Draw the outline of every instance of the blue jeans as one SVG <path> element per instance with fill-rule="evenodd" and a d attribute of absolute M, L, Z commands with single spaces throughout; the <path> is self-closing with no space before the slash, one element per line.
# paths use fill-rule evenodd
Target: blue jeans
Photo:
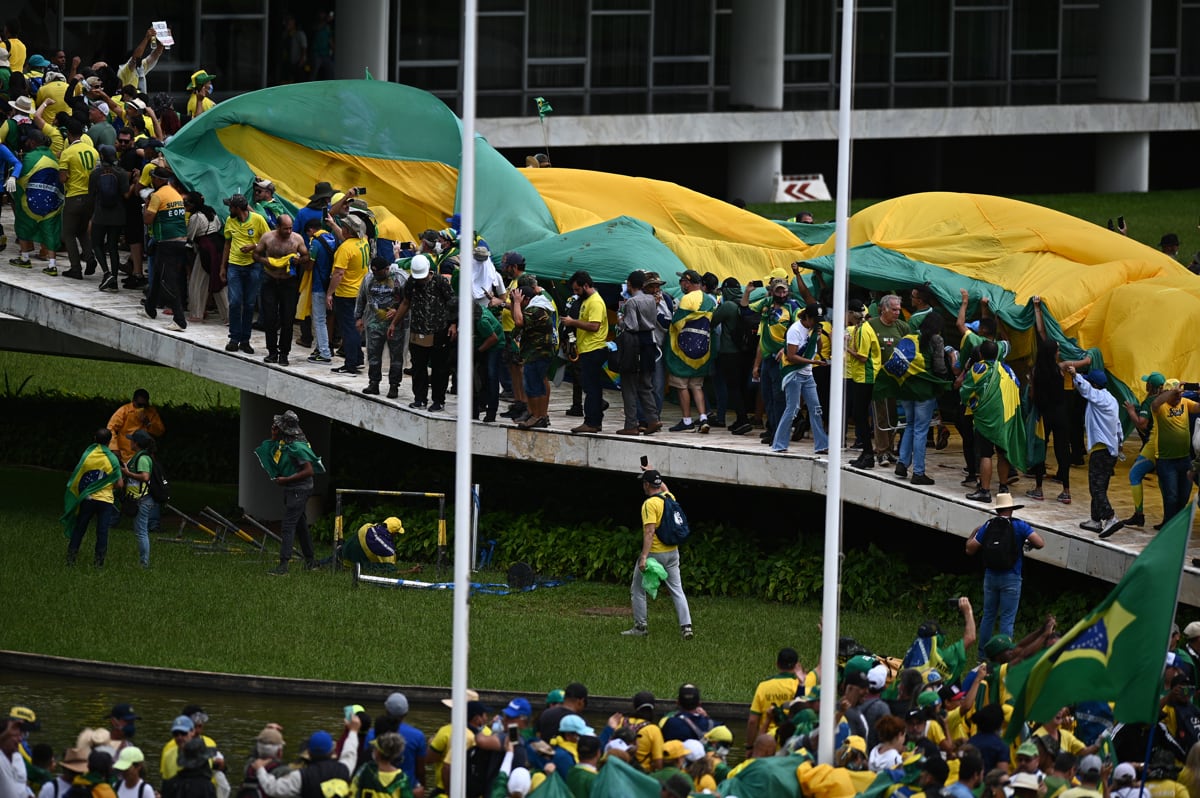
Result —
<path fill-rule="evenodd" d="M 906 400 L 898 401 L 905 415 L 906 421 L 900 445 L 898 461 L 906 467 L 911 466 L 914 474 L 924 474 L 926 469 L 927 434 L 937 405 L 936 398 L 922 401 Z"/>
<path fill-rule="evenodd" d="M 257 302 L 262 276 L 262 264 L 255 263 L 248 266 L 229 264 L 227 268 L 227 275 L 230 340 L 239 343 L 249 343 L 255 307 Z"/>
<path fill-rule="evenodd" d="M 1191 485 L 1187 477 L 1187 472 L 1189 465 L 1188 457 L 1181 458 L 1157 459 L 1155 468 L 1162 497 L 1164 509 L 1164 522 L 1169 521 L 1185 507 L 1190 499 Z"/>
<path fill-rule="evenodd" d="M 771 450 L 778 452 L 787 451 L 790 439 L 792 421 L 798 413 L 802 403 L 808 408 L 810 425 L 813 435 L 815 451 L 828 450 L 828 438 L 823 424 L 821 406 L 818 398 L 815 379 L 812 375 L 793 372 L 784 379 L 782 387 L 786 403 L 775 432 Z"/>
<path fill-rule="evenodd" d="M 332 358 L 327 321 L 327 310 L 326 306 L 327 296 L 325 292 L 317 292 L 313 291 L 312 296 L 311 322 L 316 345 L 316 351 L 325 358 Z"/>
<path fill-rule="evenodd" d="M 345 355 L 344 365 L 348 368 L 358 368 L 362 366 L 362 340 L 356 326 L 354 314 L 356 297 L 342 297 L 334 296 L 333 301 L 333 307 L 339 331 L 342 338 L 342 350 Z"/>
<path fill-rule="evenodd" d="M 690 609 L 682 585 L 679 567 L 680 560 L 679 549 L 667 552 L 651 553 L 648 557 L 659 562 L 667 572 L 667 579 L 660 583 L 660 591 L 665 590 L 672 598 L 680 626 L 691 625 Z M 646 595 L 642 582 L 643 572 L 635 565 L 631 586 L 631 600 L 635 626 L 647 627 L 647 610 Z"/>
<path fill-rule="evenodd" d="M 150 543 L 149 537 L 153 516 L 157 514 L 159 504 L 148 494 L 138 500 L 138 511 L 133 521 L 133 529 L 136 540 L 140 564 L 144 567 L 149 565 Z"/>
<path fill-rule="evenodd" d="M 85 498 L 78 507 L 76 523 L 68 545 L 68 561 L 73 562 L 92 519 L 96 519 L 96 538 L 94 558 L 95 565 L 103 565 L 106 556 L 109 528 L 114 516 L 112 503 Z"/>
<path fill-rule="evenodd" d="M 775 358 L 764 355 L 760 368 L 760 386 L 766 418 L 766 430 L 770 435 L 774 436 L 781 421 L 786 403 L 781 381 L 781 366 Z"/>
<path fill-rule="evenodd" d="M 1012 572 L 997 572 L 987 569 L 984 576 L 983 595 L 983 611 L 979 631 L 979 640 L 985 642 L 996 634 L 1012 635 L 1016 615 L 1018 610 L 1022 583 L 1022 576 Z"/>

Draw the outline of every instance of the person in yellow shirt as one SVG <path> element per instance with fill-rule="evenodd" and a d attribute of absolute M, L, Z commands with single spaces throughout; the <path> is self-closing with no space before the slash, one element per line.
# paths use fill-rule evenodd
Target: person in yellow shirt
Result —
<path fill-rule="evenodd" d="M 35 99 L 37 105 L 41 106 L 45 101 L 50 100 L 46 116 L 52 120 L 58 112 L 71 112 L 66 100 L 68 84 L 63 73 L 53 69 L 48 69 L 45 74 L 45 81 L 38 91 Z"/>
<path fill-rule="evenodd" d="M 608 335 L 607 308 L 601 296 L 597 292 L 587 271 L 577 271 L 570 279 L 572 290 L 580 299 L 580 309 L 578 318 L 566 317 L 561 320 L 564 325 L 577 331 L 576 347 L 579 356 L 580 376 L 585 397 L 584 406 L 584 422 L 570 431 L 575 434 L 601 432 L 603 420 L 603 369 L 608 357 L 607 339 Z"/>
<path fill-rule="evenodd" d="M 689 605 L 681 583 L 679 550 L 677 544 L 664 542 L 658 535 L 669 501 L 675 516 L 682 516 L 659 471 L 645 466 L 641 478 L 645 498 L 641 510 L 643 533 L 643 546 L 632 578 L 631 591 L 634 626 L 621 634 L 628 636 L 646 636 L 648 632 L 645 579 L 651 560 L 661 577 L 660 587 L 665 589 L 672 598 L 683 640 L 691 640 L 694 635 Z"/>
<path fill-rule="evenodd" d="M 98 568 L 104 565 L 107 550 L 108 532 L 112 516 L 114 495 L 113 486 L 120 488 L 124 485 L 117 459 L 110 449 L 112 434 L 107 428 L 100 428 L 95 435 L 93 444 L 85 451 L 67 484 L 63 522 L 70 535 L 66 559 L 68 565 L 73 565 L 85 534 L 93 518 L 97 521 L 94 565 Z"/>
<path fill-rule="evenodd" d="M 870 409 L 876 375 L 882 367 L 882 354 L 877 334 L 866 321 L 866 306 L 860 299 L 850 299 L 847 306 L 845 351 L 846 355 L 846 386 L 855 428 L 855 439 L 854 448 L 862 448 L 862 454 L 850 465 L 860 468 L 873 468 L 875 464 L 871 435 Z"/>
<path fill-rule="evenodd" d="M 264 217 L 250 210 L 246 197 L 239 192 L 222 201 L 231 210 L 224 229 L 225 242 L 220 269 L 220 278 L 227 283 L 229 311 L 229 341 L 224 349 L 228 352 L 240 351 L 246 354 L 255 353 L 250 343 L 251 324 L 262 278 L 262 265 L 254 261 L 253 253 L 260 239 L 270 231 Z"/>
<path fill-rule="evenodd" d="M 215 103 L 209 98 L 212 92 L 212 82 L 216 76 L 208 73 L 202 69 L 192 74 L 188 83 L 187 90 L 190 94 L 187 105 L 186 114 L 189 120 L 214 107 Z"/>
<path fill-rule="evenodd" d="M 327 309 L 333 310 L 342 337 L 345 360 L 342 366 L 331 368 L 334 373 L 358 374 L 363 362 L 361 335 L 356 327 L 355 308 L 359 290 L 371 260 L 370 243 L 366 236 L 366 224 L 357 216 L 348 214 L 340 220 L 344 239 L 335 252 L 329 287 L 326 300 Z"/>
<path fill-rule="evenodd" d="M 1191 482 L 1187 474 L 1189 468 L 1191 451 L 1191 434 L 1190 415 L 1200 413 L 1200 402 L 1195 401 L 1195 392 L 1185 396 L 1184 388 L 1178 379 L 1169 379 L 1150 404 L 1154 427 L 1157 431 L 1157 456 L 1155 462 L 1155 469 L 1163 502 L 1164 523 L 1172 518 L 1189 503 L 1191 490 Z"/>
<path fill-rule="evenodd" d="M 752 699 L 745 737 L 748 750 L 760 734 L 775 734 L 776 724 L 773 708 L 781 707 L 795 699 L 802 690 L 797 671 L 799 664 L 798 654 L 793 648 L 785 647 L 778 652 L 776 660 L 777 674 L 759 683 Z"/>
<path fill-rule="evenodd" d="M 3 24 L 3 37 L 6 42 L 9 53 L 10 68 L 14 72 L 25 72 L 27 56 L 27 47 L 19 37 L 20 29 L 19 21 L 13 17 Z"/>
<path fill-rule="evenodd" d="M 83 262 L 86 258 L 86 274 L 91 275 L 97 269 L 89 229 L 92 213 L 91 201 L 89 195 L 90 176 L 98 161 L 98 152 L 90 142 L 81 141 L 84 133 L 82 123 L 73 117 L 67 120 L 65 127 L 68 144 L 59 157 L 60 181 L 65 187 L 65 199 L 62 217 L 62 236 L 66 243 L 71 268 L 62 275 L 79 280 L 84 276 Z M 47 267 L 46 272 L 51 274 L 51 267 Z"/>

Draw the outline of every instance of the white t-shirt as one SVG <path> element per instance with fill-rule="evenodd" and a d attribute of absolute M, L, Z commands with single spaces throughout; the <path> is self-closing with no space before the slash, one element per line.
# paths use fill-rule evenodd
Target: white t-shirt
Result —
<path fill-rule="evenodd" d="M 128 787 L 122 778 L 116 790 L 117 798 L 154 798 L 154 789 L 140 779 L 134 787 Z"/>
<path fill-rule="evenodd" d="M 31 793 L 28 786 L 26 767 L 20 751 L 15 751 L 11 757 L 0 754 L 0 798 L 27 798 Z"/>
<path fill-rule="evenodd" d="M 38 794 L 38 798 L 65 798 L 71 786 L 70 782 L 59 776 L 45 783 Z"/>
<path fill-rule="evenodd" d="M 786 336 L 786 344 L 795 346 L 797 355 L 801 354 L 808 342 L 812 330 L 804 326 L 800 321 L 795 321 L 788 329 Z M 806 364 L 796 369 L 796 373 L 812 376 L 812 364 Z"/>
<path fill-rule="evenodd" d="M 868 760 L 868 766 L 871 771 L 876 772 L 887 770 L 899 767 L 902 763 L 902 757 L 900 753 L 892 748 L 885 751 L 881 751 L 881 746 L 878 745 L 871 750 Z"/>

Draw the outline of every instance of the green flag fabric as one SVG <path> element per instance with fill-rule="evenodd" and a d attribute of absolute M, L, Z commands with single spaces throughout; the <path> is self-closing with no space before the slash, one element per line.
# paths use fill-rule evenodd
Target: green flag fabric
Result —
<path fill-rule="evenodd" d="M 1019 470 L 1024 471 L 1028 469 L 1025 429 L 1025 419 L 1021 411 L 1020 390 L 1013 378 L 999 362 L 979 361 L 974 364 L 968 372 L 960 390 L 963 403 L 974 412 L 974 429 L 1003 451 L 1009 463 Z"/>
<path fill-rule="evenodd" d="M 914 333 L 905 336 L 896 343 L 891 357 L 883 364 L 883 368 L 876 378 L 873 394 L 875 398 L 893 398 L 901 400 L 923 401 L 937 397 L 952 385 L 949 381 L 937 378 L 930 370 L 924 351 L 920 349 L 919 335 Z"/>
<path fill-rule="evenodd" d="M 320 457 L 315 454 L 307 442 L 301 441 L 287 442 L 271 439 L 263 441 L 254 451 L 260 463 L 271 479 L 281 476 L 291 476 L 302 462 L 312 462 L 315 475 L 326 472 Z"/>
<path fill-rule="evenodd" d="M 1025 721 L 1046 722 L 1064 706 L 1082 701 L 1114 701 L 1113 716 L 1118 723 L 1153 723 L 1159 716 L 1159 679 L 1178 600 L 1179 586 L 1195 509 L 1191 504 L 1169 521 L 1136 559 L 1106 599 L 1040 655 L 1009 670 L 1005 685 L 1014 697 L 1014 711 L 1005 737 L 1015 739 Z"/>
<path fill-rule="evenodd" d="M 592 786 L 591 796 L 622 796 L 622 798 L 658 798 L 661 794 L 661 784 L 652 777 L 641 772 L 622 760 L 614 756 L 607 759 L 604 767 L 600 768 L 598 775 Z"/>
<path fill-rule="evenodd" d="M 108 447 L 100 444 L 93 444 L 83 454 L 67 482 L 64 497 L 64 510 L 60 519 L 65 537 L 70 538 L 74 528 L 80 504 L 85 500 L 105 488 L 116 483 L 121 478 L 120 465 L 117 457 Z"/>
<path fill-rule="evenodd" d="M 536 97 L 535 101 L 539 118 L 543 119 L 553 112 L 553 108 L 549 102 L 542 97 Z"/>

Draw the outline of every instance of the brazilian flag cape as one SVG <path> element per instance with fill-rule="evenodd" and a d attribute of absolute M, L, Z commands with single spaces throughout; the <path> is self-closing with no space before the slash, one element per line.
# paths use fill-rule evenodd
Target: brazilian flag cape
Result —
<path fill-rule="evenodd" d="M 101 490 L 116 483 L 121 477 L 120 466 L 117 456 L 106 446 L 99 444 L 92 444 L 83 454 L 67 482 L 64 497 L 64 511 L 60 519 L 65 537 L 69 538 L 73 532 L 80 504 L 85 500 Z"/>
<path fill-rule="evenodd" d="M 1020 390 L 1013 378 L 998 361 L 979 361 L 972 365 L 965 378 L 960 393 L 963 403 L 974 413 L 974 429 L 1005 452 L 1007 459 L 1015 468 L 1024 471 L 1028 468 L 1025 419 L 1021 411 Z"/>
<path fill-rule="evenodd" d="M 670 329 L 667 353 L 667 363 L 670 373 L 683 377 L 705 376 L 708 372 L 708 365 L 712 352 L 712 316 L 716 306 L 715 300 L 711 296 L 700 291 L 695 291 L 700 297 L 697 307 L 693 309 L 685 309 L 682 304 L 688 300 L 686 294 L 674 312 Z"/>
<path fill-rule="evenodd" d="M 271 479 L 281 476 L 290 476 L 295 473 L 301 463 L 306 462 L 312 463 L 315 474 L 326 473 L 320 457 L 315 454 L 307 442 L 301 441 L 286 442 L 281 440 L 267 439 L 254 451 L 260 463 Z"/>
<path fill-rule="evenodd" d="M 892 398 L 909 401 L 923 401 L 935 398 L 951 386 L 951 382 L 935 377 L 930 370 L 925 353 L 921 348 L 918 334 L 909 334 L 900 339 L 895 345 L 892 355 L 885 363 L 875 382 L 874 393 L 875 398 Z"/>
<path fill-rule="evenodd" d="M 20 207 L 23 212 L 32 219 L 39 222 L 61 213 L 64 201 L 59 176 L 58 163 L 49 149 L 42 147 L 34 150 L 26 155 L 22 164 L 22 176 L 17 179 Z"/>

